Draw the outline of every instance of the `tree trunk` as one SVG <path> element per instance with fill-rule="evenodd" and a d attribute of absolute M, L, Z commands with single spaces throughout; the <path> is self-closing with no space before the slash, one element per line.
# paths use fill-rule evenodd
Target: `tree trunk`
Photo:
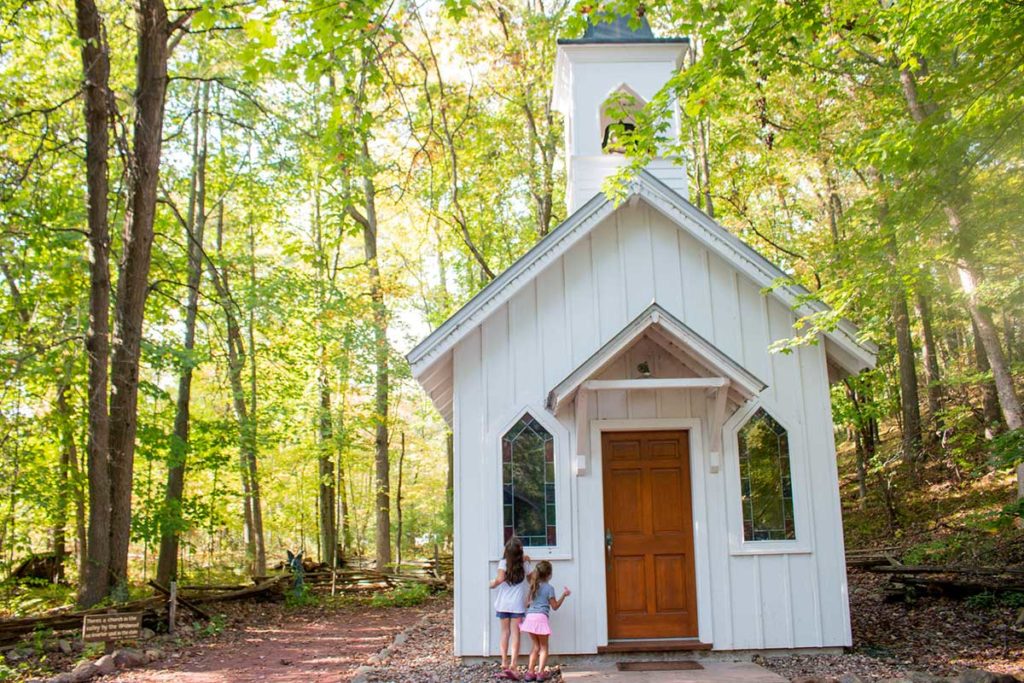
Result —
<path fill-rule="evenodd" d="M 885 236 L 893 274 L 890 284 L 891 307 L 896 340 L 899 372 L 902 442 L 902 456 L 905 463 L 913 463 L 919 457 L 921 442 L 921 421 L 914 351 L 910 328 L 909 312 L 904 288 L 899 276 L 900 253 L 896 234 L 888 219 L 889 208 L 880 176 L 873 168 L 869 172 L 879 189 L 879 198 L 877 202 L 878 223 Z"/>
<path fill-rule="evenodd" d="M 247 405 L 243 376 L 246 357 L 246 349 L 239 324 L 238 307 L 231 294 L 229 280 L 226 272 L 220 272 L 211 264 L 209 269 L 211 281 L 215 286 L 225 318 L 229 381 L 232 397 L 232 405 L 239 431 L 239 468 L 243 491 L 243 517 L 249 570 L 254 577 L 266 575 L 266 558 L 263 537 L 262 519 L 256 459 L 256 429 L 254 424 L 255 402 L 255 372 L 250 377 L 252 396 L 252 409 Z M 221 252 L 223 236 L 223 203 L 218 214 L 217 233 L 217 248 Z M 250 357 L 250 364 L 255 362 Z"/>
<path fill-rule="evenodd" d="M 389 388 L 389 361 L 390 349 L 387 337 L 388 325 L 388 314 L 378 260 L 378 226 L 373 179 L 367 175 L 363 177 L 362 197 L 365 213 L 361 213 L 353 206 L 349 206 L 349 213 L 361 225 L 364 239 L 364 253 L 368 265 L 373 313 L 375 371 L 375 396 L 373 421 L 375 425 L 375 486 L 376 526 L 375 552 L 377 569 L 382 570 L 391 562 L 390 524 L 390 496 L 388 434 Z M 368 143 L 364 139 L 362 147 L 363 159 L 370 159 Z"/>
<path fill-rule="evenodd" d="M 348 477 L 345 469 L 344 456 L 346 445 L 346 398 L 345 394 L 347 382 L 342 381 L 341 407 L 338 420 L 336 439 L 337 452 L 336 463 L 337 468 L 336 491 L 338 502 L 338 532 L 342 549 L 347 552 L 352 545 L 351 520 L 349 513 L 349 505 L 347 483 Z M 346 370 L 342 372 L 342 378 L 347 377 L 347 356 L 343 360 Z"/>
<path fill-rule="evenodd" d="M 76 0 L 76 22 L 83 66 L 86 136 L 86 172 L 90 282 L 89 301 L 89 323 L 85 343 L 88 360 L 88 444 L 89 525 L 87 547 L 87 561 L 83 564 L 80 578 L 79 603 L 90 607 L 108 594 L 110 557 L 109 533 L 111 509 L 108 461 L 109 445 L 109 416 L 107 403 L 110 333 L 109 321 L 110 291 L 109 256 L 110 246 L 107 199 L 109 190 L 108 168 L 110 103 L 109 77 L 110 69 L 108 46 L 100 15 L 94 0 Z"/>
<path fill-rule="evenodd" d="M 904 462 L 911 463 L 919 457 L 921 442 L 921 420 L 914 352 L 909 323 L 909 314 L 905 294 L 901 286 L 895 285 L 892 294 L 893 318 L 897 346 L 900 386 L 900 398 L 902 421 L 902 445 Z"/>
<path fill-rule="evenodd" d="M 867 466 L 870 459 L 868 442 L 871 438 L 870 425 L 866 425 L 858 393 L 847 380 L 846 385 L 848 397 L 853 405 L 857 418 L 853 427 L 856 455 L 856 465 L 858 488 L 858 497 L 862 502 L 867 496 Z"/>
<path fill-rule="evenodd" d="M 404 431 L 400 433 L 400 449 L 398 465 L 398 475 L 396 497 L 396 514 L 397 518 L 396 537 L 396 567 L 397 571 L 401 572 L 402 552 L 402 523 L 403 519 L 402 512 L 402 495 L 403 475 L 405 452 L 405 436 Z"/>
<path fill-rule="evenodd" d="M 383 569 L 391 562 L 390 549 L 390 497 L 388 433 L 389 393 L 389 346 L 387 338 L 387 315 L 377 259 L 376 233 L 366 236 L 367 259 L 370 263 L 371 295 L 374 312 L 375 380 L 375 475 L 376 497 L 376 564 L 378 569 Z"/>
<path fill-rule="evenodd" d="M 321 365 L 318 378 L 320 403 L 318 419 L 319 435 L 319 502 L 321 561 L 334 567 L 338 551 L 335 513 L 335 465 L 331 457 L 334 450 L 334 443 L 332 424 L 330 387 L 327 374 L 327 368 L 323 366 L 326 350 L 321 348 Z"/>
<path fill-rule="evenodd" d="M 244 520 L 248 531 L 246 541 L 250 565 L 249 569 L 253 576 L 264 575 L 258 569 L 258 553 L 256 541 L 257 535 L 254 511 L 256 507 L 253 489 L 253 471 L 249 463 L 253 458 L 253 450 L 251 419 L 245 397 L 243 378 L 243 369 L 245 361 L 245 350 L 237 320 L 231 308 L 232 304 L 229 298 L 224 298 L 225 315 L 227 332 L 228 371 L 232 397 L 232 403 L 239 430 L 239 461 L 243 490 Z M 226 275 L 222 275 L 222 287 L 227 290 Z"/>
<path fill-rule="evenodd" d="M 210 83 L 206 82 L 200 86 L 201 93 L 195 115 L 193 153 L 193 172 L 186 235 L 188 250 L 187 299 L 185 310 L 185 327 L 183 343 L 186 361 L 180 372 L 173 433 L 168 460 L 168 470 L 156 581 L 163 586 L 168 586 L 177 575 L 179 535 L 183 529 L 182 502 L 185 470 L 189 444 L 191 387 L 193 370 L 191 356 L 195 346 L 195 334 L 198 303 L 203 267 L 203 246 L 206 218 L 205 213 L 208 105 Z"/>
<path fill-rule="evenodd" d="M 454 435 L 450 430 L 446 436 L 447 471 L 446 486 L 446 515 L 447 545 L 449 548 L 453 548 L 454 509 Z"/>
<path fill-rule="evenodd" d="M 113 355 L 111 363 L 110 444 L 109 456 L 111 496 L 109 588 L 122 590 L 128 579 L 128 557 L 131 523 L 131 505 L 141 344 L 145 302 L 149 288 L 148 282 L 154 227 L 167 79 L 168 35 L 167 11 L 162 0 L 140 0 L 137 8 L 136 115 L 133 130 L 133 151 L 129 161 L 130 195 L 126 216 L 122 258 L 115 302 Z"/>
<path fill-rule="evenodd" d="M 981 345 L 992 373 L 999 405 L 1005 425 L 1011 429 L 1019 429 L 1024 426 L 1024 417 L 1019 400 L 1016 394 L 1012 375 L 998 339 L 998 334 L 990 313 L 981 304 L 977 297 L 977 279 L 972 268 L 958 266 L 962 286 L 967 295 L 968 306 L 975 329 L 975 337 L 980 340 Z"/>
<path fill-rule="evenodd" d="M 61 450 L 56 479 L 56 495 L 52 545 L 55 561 L 55 582 L 62 582 L 65 575 L 65 568 L 68 492 L 70 487 L 77 484 L 70 476 L 78 457 L 74 438 L 73 417 L 67 398 L 68 382 L 62 381 L 57 390 L 56 409 Z"/>
<path fill-rule="evenodd" d="M 85 576 L 88 552 L 87 521 L 85 487 L 86 483 L 83 474 L 87 467 L 83 454 L 79 454 L 76 447 L 76 458 L 69 463 L 74 495 L 76 534 L 78 554 L 77 559 L 77 572 L 79 577 Z"/>
<path fill-rule="evenodd" d="M 982 399 L 982 413 L 986 438 L 992 438 L 1001 426 L 1001 417 L 997 393 L 994 383 L 990 380 L 984 379 L 979 386 Z M 973 335 L 973 344 L 976 368 L 981 375 L 988 375 L 991 370 L 986 353 L 981 341 L 976 324 L 972 319 L 971 324 Z"/>
<path fill-rule="evenodd" d="M 930 303 L 926 295 L 919 290 L 916 295 L 915 304 L 917 314 L 921 324 L 922 338 L 922 362 L 926 382 L 929 417 L 937 429 L 942 429 L 937 418 L 942 409 L 943 394 L 936 346 L 932 326 L 932 319 Z"/>
<path fill-rule="evenodd" d="M 974 263 L 973 240 L 965 231 L 961 215 L 961 206 L 955 203 L 948 195 L 943 195 L 942 205 L 955 242 L 956 267 L 968 310 L 973 321 L 992 372 L 1000 407 L 1006 424 L 1011 430 L 1024 427 L 1024 414 L 1015 391 L 1013 378 L 999 342 L 998 333 L 990 313 L 978 298 L 979 272 Z M 920 125 L 938 111 L 938 107 L 921 99 L 918 92 L 916 78 L 908 68 L 902 68 L 899 73 L 902 90 L 913 120 Z M 947 187 L 955 188 L 960 185 L 957 171 L 953 171 Z"/>
<path fill-rule="evenodd" d="M 255 229 L 251 219 L 248 226 L 250 291 L 249 296 L 248 326 L 250 403 L 249 426 L 249 471 L 252 502 L 252 520 L 256 562 L 255 567 L 257 576 L 266 576 L 266 556 L 260 487 L 257 462 L 258 442 L 258 404 L 255 329 L 256 268 Z"/>

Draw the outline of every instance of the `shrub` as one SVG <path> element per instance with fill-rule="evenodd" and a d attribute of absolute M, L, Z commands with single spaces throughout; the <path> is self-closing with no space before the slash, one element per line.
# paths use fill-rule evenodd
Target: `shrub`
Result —
<path fill-rule="evenodd" d="M 430 589 L 426 584 L 413 583 L 402 585 L 390 591 L 374 593 L 370 604 L 375 607 L 400 607 L 415 606 L 424 602 L 430 595 Z"/>

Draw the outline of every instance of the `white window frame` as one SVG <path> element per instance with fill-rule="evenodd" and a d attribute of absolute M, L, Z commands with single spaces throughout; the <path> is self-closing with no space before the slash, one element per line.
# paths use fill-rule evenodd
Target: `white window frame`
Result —
<path fill-rule="evenodd" d="M 727 514 L 730 555 L 810 554 L 813 550 L 813 529 L 811 523 L 809 477 L 806 440 L 801 430 L 782 416 L 782 412 L 762 400 L 754 400 L 748 402 L 729 418 L 723 427 L 724 471 L 726 487 Z M 792 488 L 795 540 L 745 540 L 743 530 L 742 491 L 740 476 L 738 439 L 739 432 L 760 407 L 787 430 L 791 484 Z"/>
<path fill-rule="evenodd" d="M 554 437 L 556 532 L 557 541 L 555 546 L 525 546 L 524 551 L 534 560 L 572 560 L 572 535 L 570 495 L 571 467 L 572 456 L 568 430 L 540 404 L 529 404 L 518 407 L 507 415 L 487 436 L 489 447 L 486 452 L 490 453 L 493 462 L 491 490 L 495 491 L 496 504 L 492 506 L 494 518 L 490 527 L 492 531 L 489 544 L 492 560 L 501 560 L 504 550 L 502 440 L 505 435 L 527 412 Z"/>

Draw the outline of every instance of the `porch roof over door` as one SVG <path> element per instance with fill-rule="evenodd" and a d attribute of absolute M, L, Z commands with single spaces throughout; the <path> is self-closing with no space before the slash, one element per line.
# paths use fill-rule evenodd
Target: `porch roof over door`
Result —
<path fill-rule="evenodd" d="M 564 406 L 573 401 L 581 389 L 624 389 L 628 390 L 688 388 L 712 390 L 726 388 L 733 403 L 741 404 L 766 388 L 767 384 L 655 302 L 654 302 L 592 355 L 549 391 L 545 406 L 553 413 L 558 413 Z M 697 377 L 661 379 L 645 378 L 630 380 L 595 380 L 602 370 L 645 335 L 664 348 L 684 364 L 694 370 Z"/>

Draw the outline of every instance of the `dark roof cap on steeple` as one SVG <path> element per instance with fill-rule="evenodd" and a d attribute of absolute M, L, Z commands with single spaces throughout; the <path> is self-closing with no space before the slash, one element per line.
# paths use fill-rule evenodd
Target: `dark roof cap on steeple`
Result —
<path fill-rule="evenodd" d="M 636 30 L 631 25 L 631 18 L 626 16 L 618 16 L 608 22 L 607 16 L 596 16 L 596 22 L 588 15 L 587 26 L 583 36 L 577 39 L 560 39 L 556 42 L 561 45 L 602 44 L 633 44 L 656 43 L 685 43 L 689 42 L 688 38 L 661 38 L 655 37 L 648 21 L 645 16 L 641 15 Z"/>

